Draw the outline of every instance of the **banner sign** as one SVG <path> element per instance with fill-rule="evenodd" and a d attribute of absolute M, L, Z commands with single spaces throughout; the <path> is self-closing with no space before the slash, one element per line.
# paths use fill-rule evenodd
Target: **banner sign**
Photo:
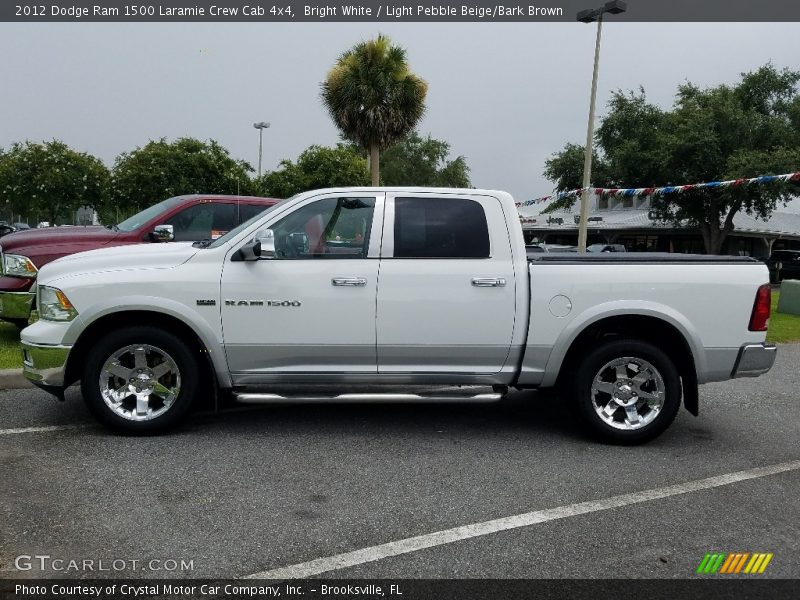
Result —
<path fill-rule="evenodd" d="M 677 193 L 681 193 L 692 190 L 697 190 L 732 187 L 779 182 L 800 183 L 800 172 L 779 175 L 769 175 L 749 178 L 673 186 L 641 188 L 590 188 L 591 192 L 596 195 L 612 197 L 639 197 L 656 196 Z M 578 189 L 516 203 L 516 207 L 528 206 L 556 199 L 561 199 L 571 196 L 581 195 L 582 189 Z"/>

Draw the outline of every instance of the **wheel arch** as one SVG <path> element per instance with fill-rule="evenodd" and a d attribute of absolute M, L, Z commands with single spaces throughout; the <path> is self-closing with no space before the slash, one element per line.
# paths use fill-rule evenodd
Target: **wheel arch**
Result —
<path fill-rule="evenodd" d="M 662 317 L 644 313 L 627 313 L 602 317 L 588 323 L 572 337 L 557 367 L 555 382 L 559 383 L 569 366 L 579 360 L 585 349 L 605 339 L 626 338 L 652 343 L 667 353 L 673 360 L 681 378 L 684 406 L 694 415 L 698 415 L 698 381 L 697 377 L 699 356 L 685 331 L 675 323 Z"/>
<path fill-rule="evenodd" d="M 198 327 L 173 313 L 150 307 L 122 308 L 98 312 L 88 322 L 84 319 L 85 326 L 73 344 L 68 359 L 65 372 L 65 385 L 69 385 L 80 379 L 82 370 L 88 352 L 92 345 L 108 331 L 136 325 L 146 325 L 155 326 L 171 332 L 187 343 L 195 351 L 199 354 L 201 361 L 206 361 L 210 372 L 215 375 L 216 384 L 225 387 L 231 386 L 224 355 L 220 356 L 220 347 L 209 343 L 209 336 L 207 332 L 198 331 Z"/>

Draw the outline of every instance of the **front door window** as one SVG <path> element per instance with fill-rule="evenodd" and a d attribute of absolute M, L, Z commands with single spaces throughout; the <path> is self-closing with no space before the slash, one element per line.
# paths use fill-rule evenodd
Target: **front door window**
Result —
<path fill-rule="evenodd" d="M 376 198 L 332 197 L 311 203 L 295 211 L 271 227 L 275 235 L 276 257 L 286 259 L 297 259 L 366 258 Z"/>

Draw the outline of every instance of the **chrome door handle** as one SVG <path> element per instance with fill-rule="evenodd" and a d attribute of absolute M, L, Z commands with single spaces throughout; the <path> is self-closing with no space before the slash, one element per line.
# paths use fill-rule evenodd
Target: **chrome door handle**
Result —
<path fill-rule="evenodd" d="M 506 280 L 503 278 L 472 278 L 472 285 L 478 287 L 502 287 L 506 285 Z"/>
<path fill-rule="evenodd" d="M 354 277 L 347 277 L 343 278 L 332 278 L 332 286 L 365 286 L 367 282 L 366 278 Z"/>

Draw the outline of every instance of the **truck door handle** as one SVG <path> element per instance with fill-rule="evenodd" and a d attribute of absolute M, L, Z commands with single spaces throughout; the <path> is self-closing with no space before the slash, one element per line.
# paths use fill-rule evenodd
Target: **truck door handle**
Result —
<path fill-rule="evenodd" d="M 503 278 L 472 278 L 472 285 L 478 287 L 502 287 L 506 285 L 506 280 Z"/>
<path fill-rule="evenodd" d="M 346 277 L 342 278 L 332 278 L 332 286 L 365 286 L 367 282 L 366 278 L 354 277 Z"/>

